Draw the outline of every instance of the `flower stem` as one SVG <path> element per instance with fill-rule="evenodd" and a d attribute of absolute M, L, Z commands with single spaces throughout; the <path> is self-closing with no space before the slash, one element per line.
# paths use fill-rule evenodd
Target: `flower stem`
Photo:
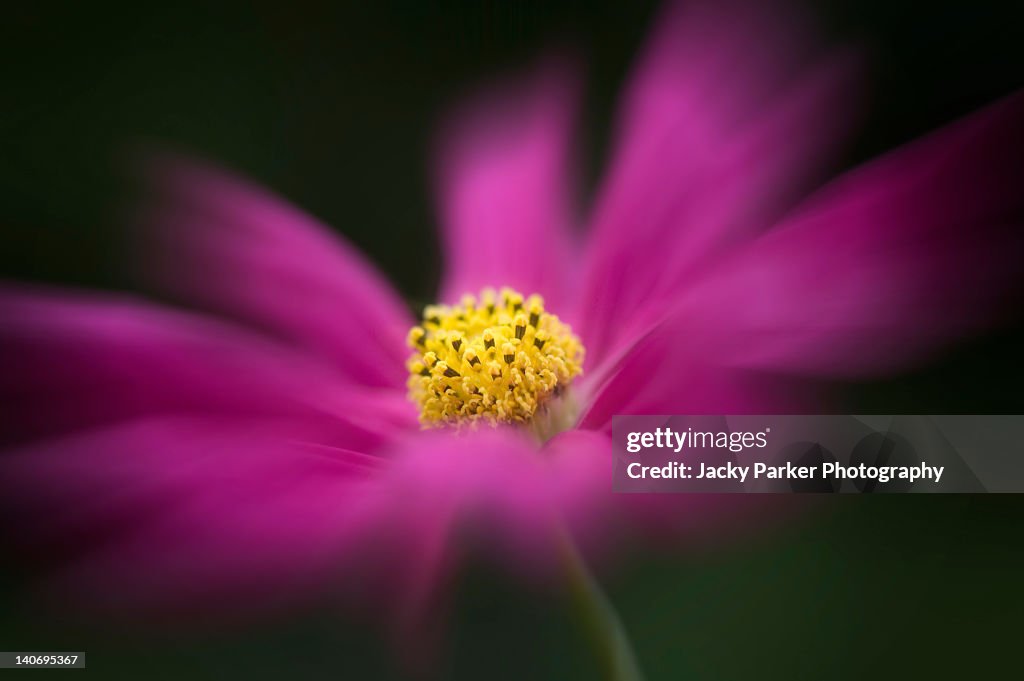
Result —
<path fill-rule="evenodd" d="M 604 680 L 609 681 L 643 681 L 643 677 L 624 627 L 617 613 L 588 568 L 572 541 L 566 534 L 562 543 L 562 556 L 574 612 L 583 628 L 601 667 Z"/>

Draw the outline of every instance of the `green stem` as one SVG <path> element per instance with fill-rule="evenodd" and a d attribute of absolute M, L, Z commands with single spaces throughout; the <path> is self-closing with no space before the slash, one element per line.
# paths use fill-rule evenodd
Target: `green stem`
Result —
<path fill-rule="evenodd" d="M 562 543 L 562 555 L 574 612 L 582 625 L 602 669 L 605 681 L 644 681 L 625 629 L 611 603 L 589 570 L 584 560 L 567 534 Z"/>

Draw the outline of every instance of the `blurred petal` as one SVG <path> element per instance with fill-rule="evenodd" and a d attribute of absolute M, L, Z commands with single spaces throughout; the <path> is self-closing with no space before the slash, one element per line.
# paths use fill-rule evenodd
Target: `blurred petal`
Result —
<path fill-rule="evenodd" d="M 1024 199 L 1018 183 L 1024 168 L 1024 95 L 1017 95 L 843 178 L 821 192 L 783 224 L 688 284 L 664 319 L 620 357 L 614 369 L 598 380 L 582 425 L 589 428 L 608 428 L 612 413 L 774 413 L 797 410 L 811 396 L 789 391 L 778 374 L 808 374 L 821 377 L 859 377 L 890 371 L 927 359 L 927 353 L 1018 310 L 1022 284 L 1018 268 L 1024 254 Z"/>
<path fill-rule="evenodd" d="M 483 95 L 456 112 L 441 135 L 437 172 L 441 233 L 446 262 L 440 300 L 454 303 L 464 293 L 475 293 L 484 287 L 511 286 L 526 295 L 537 292 L 546 298 L 550 310 L 565 315 L 567 286 L 572 280 L 573 254 L 570 232 L 572 187 L 569 182 L 569 151 L 578 87 L 567 67 L 552 64 L 530 79 Z"/>
<path fill-rule="evenodd" d="M 17 526 L 5 528 L 5 536 L 38 563 L 51 595 L 115 614 L 179 617 L 201 612 L 229 614 L 281 607 L 332 589 L 341 596 L 375 608 L 402 637 L 424 633 L 418 628 L 431 620 L 459 551 L 476 546 L 526 574 L 549 575 L 557 563 L 557 542 L 567 526 L 584 545 L 599 546 L 610 538 L 599 509 L 608 508 L 610 451 L 606 437 L 593 433 L 564 433 L 541 451 L 518 432 L 489 430 L 457 436 L 445 431 L 412 437 L 397 444 L 384 458 L 320 444 L 322 424 L 299 418 L 188 417 L 147 418 L 82 432 L 4 452 L 0 459 L 0 510 L 20 519 Z"/>
<path fill-rule="evenodd" d="M 1021 290 L 1020 264 L 1024 259 L 1024 195 L 1019 184 L 1024 170 L 1024 97 L 1021 93 L 846 176 L 811 199 L 781 226 L 697 282 L 686 294 L 676 314 L 676 332 L 704 338 L 705 356 L 720 364 L 853 378 L 882 373 L 928 359 L 928 354 L 958 338 L 975 333 L 1003 317 L 1018 314 Z"/>
<path fill-rule="evenodd" d="M 803 26 L 774 3 L 706 3 L 672 5 L 662 19 L 624 94 L 617 141 L 597 202 L 584 279 L 585 318 L 582 330 L 592 367 L 610 355 L 617 344 L 632 342 L 650 323 L 649 311 L 661 309 L 674 295 L 681 280 L 695 268 L 769 226 L 817 173 L 849 125 L 857 63 L 850 53 L 817 60 L 814 68 L 803 68 L 802 57 L 810 50 Z"/>
<path fill-rule="evenodd" d="M 399 298 L 373 266 L 341 237 L 278 198 L 214 168 L 176 157 L 161 157 L 151 164 L 150 175 L 156 197 L 143 209 L 155 239 L 146 255 L 147 276 L 155 276 L 160 286 L 187 301 L 257 327 L 330 359 L 354 381 L 371 386 L 400 388 L 404 385 L 405 335 L 414 322 Z"/>
<path fill-rule="evenodd" d="M 610 459 L 605 437 L 596 433 L 568 432 L 554 439 L 538 452 L 536 444 L 517 431 L 488 429 L 452 437 L 451 433 L 427 433 L 399 446 L 392 478 L 392 489 L 400 501 L 394 505 L 397 512 L 408 515 L 408 522 L 421 524 L 427 511 L 449 515 L 460 536 L 523 572 L 542 573 L 550 569 L 558 554 L 557 543 L 563 524 L 568 524 L 575 534 L 593 541 L 606 536 L 597 510 L 603 505 L 610 490 Z"/>
<path fill-rule="evenodd" d="M 580 427 L 611 433 L 612 415 L 621 414 L 741 414 L 804 413 L 804 410 L 819 411 L 823 406 L 807 385 L 796 385 L 792 379 L 717 365 L 705 354 L 702 346 L 689 343 L 680 318 L 673 318 L 672 323 L 666 322 L 657 326 L 629 349 L 595 390 L 580 418 Z"/>
<path fill-rule="evenodd" d="M 8 442 L 157 413 L 241 414 L 253 416 L 300 416 L 322 419 L 346 446 L 358 449 L 376 447 L 404 428 L 415 428 L 415 414 L 398 391 L 353 391 L 332 366 L 231 325 L 140 303 L 127 297 L 22 288 L 0 289 L 0 402 L 3 406 L 3 440 Z"/>
<path fill-rule="evenodd" d="M 308 446 L 306 442 L 317 437 L 319 426 L 292 419 L 161 418 L 143 420 L 82 433 L 4 453 L 0 460 L 0 506 L 19 519 L 17 527 L 8 528 L 26 552 L 46 566 L 52 595 L 92 607 L 124 614 L 150 613 L 164 616 L 273 609 L 338 581 L 337 567 L 352 555 L 350 549 L 364 528 L 359 485 L 382 467 L 382 460 L 342 449 Z"/>

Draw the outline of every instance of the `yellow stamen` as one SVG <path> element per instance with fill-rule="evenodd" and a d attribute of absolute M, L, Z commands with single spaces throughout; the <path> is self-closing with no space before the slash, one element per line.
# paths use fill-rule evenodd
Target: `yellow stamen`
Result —
<path fill-rule="evenodd" d="M 504 289 L 498 294 L 488 288 L 477 298 L 468 294 L 455 306 L 428 306 L 424 311 L 422 325 L 409 330 L 408 344 L 415 351 L 408 361 L 410 398 L 420 406 L 420 422 L 427 427 L 468 423 L 529 423 L 581 373 L 584 350 L 579 340 L 558 317 L 545 311 L 541 297 L 534 294 L 526 299 L 516 291 Z"/>

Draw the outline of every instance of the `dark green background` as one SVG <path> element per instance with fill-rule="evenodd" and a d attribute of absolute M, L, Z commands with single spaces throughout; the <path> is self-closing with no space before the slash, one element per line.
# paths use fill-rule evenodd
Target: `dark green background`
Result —
<path fill-rule="evenodd" d="M 130 181 L 121 172 L 118 158 L 138 142 L 159 141 L 212 158 L 258 180 L 346 234 L 385 269 L 412 303 L 429 301 L 439 268 L 426 170 L 431 133 L 445 105 L 479 81 L 524 66 L 549 47 L 570 46 L 586 60 L 589 87 L 582 128 L 585 173 L 592 187 L 600 168 L 616 93 L 653 14 L 654 3 L 467 2 L 371 3 L 283 2 L 209 6 L 205 3 L 5 6 L 0 34 L 0 277 L 129 289 L 119 217 Z M 788 527 L 739 538 L 718 548 L 635 556 L 604 579 L 631 632 L 650 678 L 756 678 L 973 677 L 1021 673 L 1017 655 L 1024 603 L 1020 497 L 914 497 L 823 500 Z M 863 42 L 872 57 L 870 114 L 841 164 L 850 167 L 1024 85 L 1024 13 L 1018 3 L 850 1 L 813 4 L 830 42 Z M 204 637 L 140 638 L 33 617 L 20 595 L 28 569 L 5 552 L 0 649 L 86 649 L 92 675 L 105 670 L 124 678 L 374 678 L 392 668 L 390 653 L 370 634 L 330 613 L 313 613 Z M 588 678 L 593 670 L 562 603 L 530 593 L 472 566 L 460 583 L 444 669 L 461 678 Z M 1024 334 L 1019 319 L 998 333 L 965 344 L 929 365 L 884 382 L 839 386 L 851 411 L 893 413 L 1022 413 L 1019 353 Z"/>

